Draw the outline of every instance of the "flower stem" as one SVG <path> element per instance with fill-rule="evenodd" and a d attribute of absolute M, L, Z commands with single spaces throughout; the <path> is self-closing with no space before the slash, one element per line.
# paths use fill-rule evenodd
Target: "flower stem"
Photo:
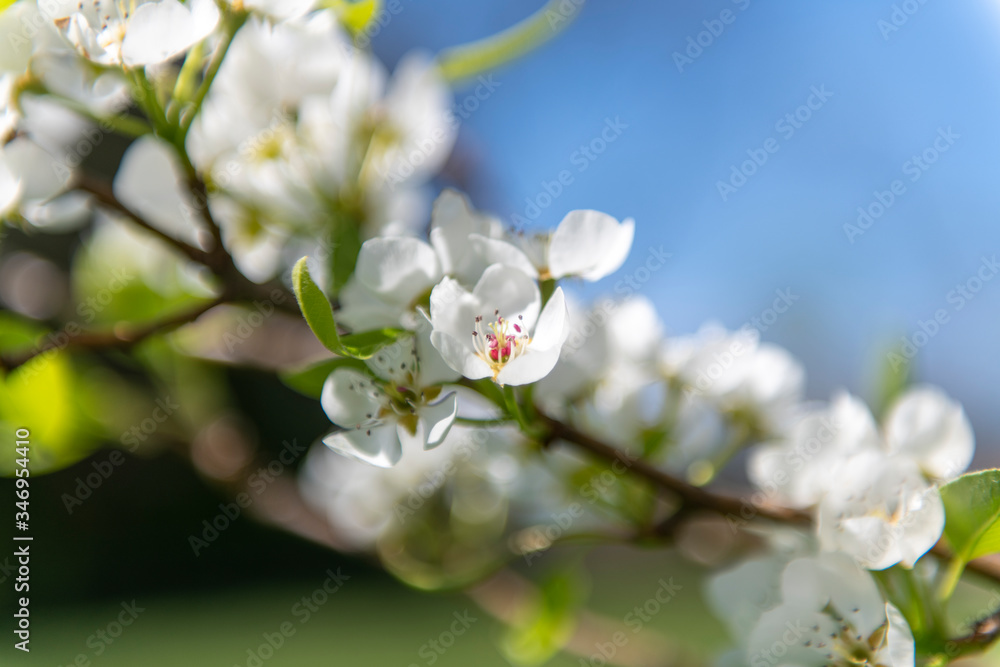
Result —
<path fill-rule="evenodd" d="M 208 94 L 236 34 L 250 15 L 244 11 L 228 13 L 225 19 L 224 31 L 220 42 L 208 65 L 201 83 L 193 95 L 191 106 L 180 114 L 178 140 L 179 144 L 183 144 L 194 120 L 201 108 Z"/>

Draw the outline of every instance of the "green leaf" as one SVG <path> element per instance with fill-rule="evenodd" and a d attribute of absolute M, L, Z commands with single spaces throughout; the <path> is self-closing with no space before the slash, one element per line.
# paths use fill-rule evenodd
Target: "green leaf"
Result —
<path fill-rule="evenodd" d="M 381 0 L 326 0 L 321 5 L 331 9 L 335 12 L 342 25 L 346 27 L 353 34 L 357 34 L 363 31 L 377 15 L 382 5 Z"/>
<path fill-rule="evenodd" d="M 511 61 L 538 47 L 553 37 L 569 24 L 579 11 L 584 3 L 568 3 L 564 0 L 550 0 L 544 7 L 534 14 L 502 32 L 481 40 L 449 49 L 440 54 L 438 60 L 442 74 L 451 82 L 470 78 Z"/>
<path fill-rule="evenodd" d="M 340 339 L 344 349 L 347 354 L 357 359 L 366 359 L 370 358 L 383 348 L 394 343 L 400 338 L 411 334 L 405 330 L 386 328 L 375 330 L 348 335 Z"/>
<path fill-rule="evenodd" d="M 321 395 L 323 386 L 328 376 L 335 370 L 342 367 L 349 367 L 364 371 L 368 368 L 359 360 L 344 357 L 324 360 L 302 369 L 282 373 L 278 376 L 289 387 L 307 396 L 318 399 Z"/>
<path fill-rule="evenodd" d="M 983 556 L 1000 552 L 1000 470 L 992 469 L 964 475 L 941 487 L 941 494 L 946 513 L 945 535 L 954 551 L 964 555 L 967 561 Z"/>
<path fill-rule="evenodd" d="M 330 302 L 312 279 L 309 273 L 307 265 L 307 258 L 303 257 L 294 266 L 292 274 L 293 288 L 301 310 L 308 324 L 321 343 L 334 353 L 343 354 L 344 348 L 339 335 Z"/>
<path fill-rule="evenodd" d="M 505 657 L 515 665 L 540 665 L 548 661 L 559 652 L 572 635 L 576 625 L 576 613 L 583 602 L 585 583 L 576 569 L 568 568 L 559 571 L 543 583 L 534 602 L 522 611 L 522 617 L 511 626 L 501 645 Z"/>
<path fill-rule="evenodd" d="M 966 474 L 943 486 L 940 491 L 945 510 L 946 519 L 944 534 L 955 554 L 947 575 L 941 584 L 941 597 L 949 597 L 966 564 L 975 558 L 1000 552 L 1000 470 L 993 469 Z"/>

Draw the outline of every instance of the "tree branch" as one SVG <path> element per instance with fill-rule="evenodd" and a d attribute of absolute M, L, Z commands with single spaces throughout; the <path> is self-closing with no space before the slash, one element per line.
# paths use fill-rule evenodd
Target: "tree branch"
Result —
<path fill-rule="evenodd" d="M 86 349 L 90 350 L 109 349 L 127 349 L 154 335 L 166 332 L 192 322 L 205 313 L 226 300 L 220 297 L 169 317 L 144 325 L 133 327 L 122 324 L 107 332 L 82 332 L 75 335 L 66 334 L 66 338 L 62 339 L 58 336 L 51 334 L 35 349 L 14 356 L 0 356 L 0 367 L 6 372 L 10 372 L 36 357 L 51 351 L 66 349 Z"/>
<path fill-rule="evenodd" d="M 806 524 L 812 522 L 809 513 L 782 507 L 751 502 L 744 499 L 716 494 L 678 479 L 642 460 L 578 430 L 573 426 L 552 418 L 539 411 L 537 416 L 549 430 L 543 445 L 561 441 L 573 444 L 611 463 L 620 462 L 637 475 L 678 497 L 684 507 L 705 509 L 727 516 L 732 515 L 740 521 L 758 517 L 783 523 Z"/>

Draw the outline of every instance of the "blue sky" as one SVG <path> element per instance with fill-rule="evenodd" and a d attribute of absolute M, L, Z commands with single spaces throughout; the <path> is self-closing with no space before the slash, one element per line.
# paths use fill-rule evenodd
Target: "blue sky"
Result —
<path fill-rule="evenodd" d="M 876 366 L 889 347 L 943 310 L 947 319 L 919 350 L 917 377 L 939 384 L 966 404 L 983 448 L 1000 433 L 998 400 L 1000 279 L 983 282 L 970 300 L 952 290 L 995 272 L 982 260 L 1000 254 L 1000 164 L 1000 1 L 888 0 L 659 2 L 652 0 L 589 0 L 578 20 L 552 44 L 494 73 L 499 86 L 463 124 L 460 150 L 475 167 L 472 191 L 476 204 L 508 217 L 520 212 L 566 169 L 574 179 L 538 216 L 538 225 L 553 226 L 573 208 L 594 208 L 638 221 L 634 253 L 621 275 L 636 271 L 652 248 L 663 247 L 673 258 L 642 287 L 672 332 L 690 332 L 709 319 L 735 328 L 770 306 L 778 289 L 789 289 L 800 299 L 762 335 L 791 349 L 807 365 L 809 396 L 823 399 L 837 386 L 869 394 Z M 517 21 L 544 4 L 519 0 L 400 0 L 403 7 L 374 41 L 375 49 L 391 63 L 409 48 L 439 49 L 490 34 Z M 899 193 L 881 216 L 851 242 L 844 230 L 896 180 Z M 745 183 L 723 199 L 717 186 L 754 153 L 759 158 L 768 138 L 772 151 Z M 628 126 L 591 161 L 578 150 L 598 137 L 609 119 Z M 679 70 L 675 56 L 706 30 L 706 20 L 719 35 L 702 35 L 703 49 Z M 797 110 L 804 123 L 775 125 Z M 813 109 L 798 110 L 820 88 L 828 99 L 812 98 Z M 614 278 L 592 291 L 612 290 Z M 934 164 L 915 165 L 924 153 Z M 467 88 L 455 91 L 458 101 L 471 92 Z"/>

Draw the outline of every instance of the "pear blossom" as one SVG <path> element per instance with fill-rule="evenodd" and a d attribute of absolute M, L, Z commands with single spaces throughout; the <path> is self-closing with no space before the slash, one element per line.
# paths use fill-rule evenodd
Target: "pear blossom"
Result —
<path fill-rule="evenodd" d="M 441 262 L 443 272 L 468 286 L 474 285 L 488 266 L 492 263 L 482 249 L 479 239 L 498 240 L 503 239 L 505 234 L 502 223 L 493 216 L 474 210 L 466 197 L 457 191 L 445 188 L 433 204 L 429 237 L 430 243 L 435 249 Z M 525 271 L 530 275 L 534 272 L 533 268 Z"/>
<path fill-rule="evenodd" d="M 457 374 L 446 366 L 430 345 L 428 334 L 424 333 L 404 338 L 366 362 L 370 374 L 354 368 L 335 368 L 324 384 L 321 400 L 322 407 L 331 421 L 343 429 L 325 437 L 323 442 L 333 450 L 350 457 L 381 467 L 395 466 L 408 446 L 432 449 L 442 443 L 457 415 L 457 394 L 453 391 L 445 393 L 438 385 L 457 378 Z"/>
<path fill-rule="evenodd" d="M 185 4 L 175 0 L 137 0 L 125 3 L 114 0 L 53 0 L 39 4 L 43 14 L 52 21 L 63 35 L 84 57 L 102 65 L 123 65 L 131 67 L 158 64 L 181 54 L 210 35 L 219 22 L 220 13 L 214 0 L 190 0 Z"/>
<path fill-rule="evenodd" d="M 721 408 L 732 413 L 742 413 L 753 418 L 756 427 L 768 434 L 782 433 L 795 416 L 803 398 L 804 372 L 800 364 L 784 349 L 772 344 L 760 342 L 758 330 L 746 326 L 735 332 L 729 332 L 716 324 L 707 324 L 696 335 L 675 338 L 664 343 L 660 361 L 665 373 L 678 379 L 685 387 L 685 391 L 705 396 L 717 402 Z"/>
<path fill-rule="evenodd" d="M 781 604 L 763 612 L 747 639 L 745 664 L 755 667 L 785 665 L 854 667 L 858 665 L 884 665 L 888 667 L 910 667 L 914 666 L 915 652 L 913 635 L 903 615 L 892 605 L 883 600 L 872 577 L 843 554 L 824 554 L 792 560 L 784 569 L 781 579 Z"/>
<path fill-rule="evenodd" d="M 948 480 L 962 473 L 971 463 L 974 450 L 974 437 L 971 426 L 961 406 L 946 396 L 940 389 L 929 386 L 918 386 L 905 391 L 894 403 L 885 419 L 884 432 L 887 451 L 911 458 L 917 462 L 928 477 L 940 480 Z"/>
<path fill-rule="evenodd" d="M 473 249 L 489 263 L 502 263 L 513 266 L 539 279 L 556 279 L 576 277 L 592 282 L 608 276 L 622 266 L 630 251 L 634 236 L 635 221 L 628 219 L 620 222 L 608 214 L 592 210 L 576 210 L 568 213 L 552 233 L 518 234 L 506 239 L 501 239 L 472 236 Z"/>
<path fill-rule="evenodd" d="M 537 283 L 519 269 L 498 264 L 488 267 L 471 292 L 446 276 L 430 294 L 431 341 L 449 366 L 469 379 L 491 378 L 500 385 L 519 385 L 533 383 L 546 376 L 557 363 L 562 346 L 568 333 L 566 302 L 561 288 L 557 288 L 539 315 L 541 299 Z"/>
<path fill-rule="evenodd" d="M 926 481 L 916 463 L 906 458 L 886 455 L 872 451 L 852 457 L 838 472 L 838 482 L 821 500 L 818 509 L 817 533 L 823 549 L 847 553 L 867 569 L 882 570 L 900 562 L 909 568 L 938 541 L 943 531 L 945 518 L 943 504 L 937 487 Z"/>
<path fill-rule="evenodd" d="M 813 407 L 792 427 L 786 439 L 775 441 L 757 448 L 751 455 L 748 465 L 748 473 L 752 481 L 761 488 L 773 489 L 777 500 L 788 506 L 802 508 L 816 505 L 826 493 L 841 483 L 843 466 L 852 456 L 867 451 L 877 450 L 880 446 L 880 438 L 877 425 L 867 406 L 859 399 L 845 392 L 837 392 L 827 406 Z"/>
<path fill-rule="evenodd" d="M 440 261 L 433 247 L 420 239 L 409 237 L 376 237 L 365 242 L 360 249 L 354 274 L 341 293 L 342 306 L 338 315 L 339 320 L 356 330 L 366 330 L 388 326 L 416 327 L 420 320 L 415 310 L 421 297 L 426 297 L 443 276 Z"/>

